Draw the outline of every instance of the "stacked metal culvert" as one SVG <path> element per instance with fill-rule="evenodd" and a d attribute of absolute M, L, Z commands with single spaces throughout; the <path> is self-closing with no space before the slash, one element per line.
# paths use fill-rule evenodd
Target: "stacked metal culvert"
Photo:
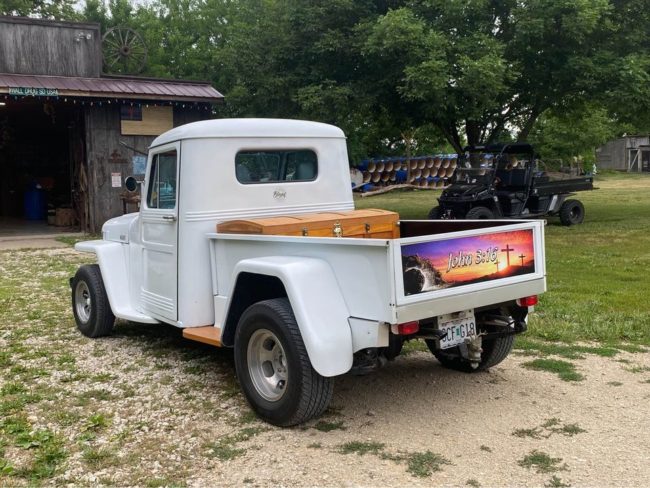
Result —
<path fill-rule="evenodd" d="M 377 158 L 365 159 L 355 168 L 351 169 L 353 189 L 365 192 L 392 185 L 407 184 L 423 188 L 444 188 L 450 184 L 456 169 L 458 160 L 457 154 L 436 154 L 422 156 Z"/>

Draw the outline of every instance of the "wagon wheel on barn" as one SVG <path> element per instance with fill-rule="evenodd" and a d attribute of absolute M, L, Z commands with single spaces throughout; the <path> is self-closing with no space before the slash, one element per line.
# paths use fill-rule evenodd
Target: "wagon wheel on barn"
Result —
<path fill-rule="evenodd" d="M 147 49 L 144 41 L 141 35 L 133 29 L 124 27 L 114 27 L 105 32 L 102 38 L 102 44 L 104 71 L 108 73 L 119 74 L 136 74 L 141 72 L 145 68 L 147 60 Z"/>

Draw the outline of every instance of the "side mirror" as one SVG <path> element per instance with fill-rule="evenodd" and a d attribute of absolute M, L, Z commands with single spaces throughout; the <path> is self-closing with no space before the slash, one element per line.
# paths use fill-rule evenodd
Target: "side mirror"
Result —
<path fill-rule="evenodd" d="M 137 190 L 140 183 L 136 178 L 132 176 L 128 176 L 125 180 L 125 186 L 126 190 L 130 192 L 134 192 Z"/>

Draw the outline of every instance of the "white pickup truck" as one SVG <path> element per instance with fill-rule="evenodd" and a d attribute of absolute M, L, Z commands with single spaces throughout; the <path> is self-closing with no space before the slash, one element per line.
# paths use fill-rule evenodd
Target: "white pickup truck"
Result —
<path fill-rule="evenodd" d="M 156 138 L 150 147 L 139 212 L 111 219 L 103 227 L 103 239 L 78 243 L 76 250 L 96 254 L 98 265 L 83 265 L 71 280 L 73 313 L 79 330 L 89 338 L 110 334 L 116 318 L 139 323 L 169 324 L 182 329 L 186 338 L 218 346 L 233 347 L 238 380 L 253 409 L 265 420 L 279 426 L 296 425 L 324 412 L 333 394 L 333 376 L 368 372 L 399 355 L 404 341 L 421 338 L 443 366 L 469 371 L 484 370 L 502 361 L 511 350 L 514 334 L 526 330 L 527 315 L 546 286 L 542 221 L 397 221 L 397 215 L 382 211 L 354 210 L 345 137 L 339 128 L 314 122 L 259 119 L 233 119 L 198 122 L 175 128 Z"/>

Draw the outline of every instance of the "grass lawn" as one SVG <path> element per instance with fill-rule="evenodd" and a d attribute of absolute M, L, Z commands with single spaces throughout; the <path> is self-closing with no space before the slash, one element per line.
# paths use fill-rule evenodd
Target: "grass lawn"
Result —
<path fill-rule="evenodd" d="M 547 293 L 541 296 L 536 312 L 531 319 L 529 337 L 565 342 L 582 341 L 597 341 L 605 343 L 625 342 L 649 345 L 650 338 L 650 175 L 607 174 L 597 177 L 595 185 L 600 190 L 579 193 L 577 197 L 584 203 L 586 211 L 585 223 L 569 228 L 560 225 L 558 218 L 549 218 L 546 229 Z M 383 208 L 399 212 L 403 219 L 424 219 L 440 192 L 421 190 L 408 192 L 394 192 L 373 197 L 357 198 L 357 208 Z"/>

